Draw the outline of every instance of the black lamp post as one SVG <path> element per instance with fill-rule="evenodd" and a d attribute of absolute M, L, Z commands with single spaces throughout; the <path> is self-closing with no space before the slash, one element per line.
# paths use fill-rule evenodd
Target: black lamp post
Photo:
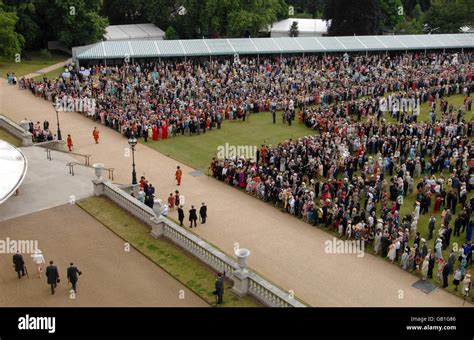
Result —
<path fill-rule="evenodd" d="M 132 185 L 133 185 L 137 184 L 137 180 L 135 166 L 134 153 L 135 147 L 137 143 L 137 139 L 136 139 L 133 134 L 128 140 L 128 142 L 131 148 L 132 152 Z"/>
<path fill-rule="evenodd" d="M 61 132 L 60 128 L 59 119 L 58 110 L 55 104 L 53 102 L 53 106 L 54 108 L 56 113 L 57 123 L 57 138 L 58 140 L 62 140 Z"/>

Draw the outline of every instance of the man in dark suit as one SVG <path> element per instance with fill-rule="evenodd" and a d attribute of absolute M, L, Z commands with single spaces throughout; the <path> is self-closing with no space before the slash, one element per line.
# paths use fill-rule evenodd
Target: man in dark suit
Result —
<path fill-rule="evenodd" d="M 185 218 L 184 213 L 184 209 L 183 211 L 181 204 L 178 208 L 178 219 L 180 223 L 180 226 L 183 226 L 184 216 Z"/>
<path fill-rule="evenodd" d="M 201 223 L 204 224 L 205 224 L 207 216 L 207 207 L 203 201 L 199 212 L 201 219 Z"/>
<path fill-rule="evenodd" d="M 192 228 L 194 222 L 194 226 L 197 227 L 197 212 L 193 205 L 192 207 L 191 205 L 191 209 L 189 210 L 189 214 L 190 228 Z"/>
<path fill-rule="evenodd" d="M 435 263 L 435 259 L 434 255 L 430 253 L 428 268 L 427 277 L 431 279 L 433 278 L 433 271 Z"/>
<path fill-rule="evenodd" d="M 59 275 L 57 267 L 53 264 L 53 261 L 50 261 L 50 265 L 46 268 L 46 272 L 47 282 L 51 287 L 51 291 L 53 296 L 55 294 L 55 290 L 54 290 L 56 287 L 59 279 Z"/>
<path fill-rule="evenodd" d="M 77 292 L 76 287 L 76 286 L 78 279 L 78 275 L 80 275 L 83 273 L 77 269 L 71 261 L 70 266 L 67 270 L 67 276 L 68 280 L 72 285 L 72 290 L 73 288 L 74 292 Z"/>
<path fill-rule="evenodd" d="M 25 270 L 24 261 L 22 255 L 17 250 L 17 253 L 13 255 L 13 263 L 19 279 L 21 279 L 22 276 L 25 276 Z"/>
<path fill-rule="evenodd" d="M 222 304 L 223 302 L 224 287 L 225 275 L 225 271 L 224 274 L 220 273 L 218 273 L 218 276 L 215 282 L 215 294 L 217 298 L 217 304 Z"/>

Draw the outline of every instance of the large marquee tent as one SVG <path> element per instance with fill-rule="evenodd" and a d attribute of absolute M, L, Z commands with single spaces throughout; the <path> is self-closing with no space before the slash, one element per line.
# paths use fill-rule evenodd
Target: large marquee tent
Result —
<path fill-rule="evenodd" d="M 366 36 L 322 37 L 297 37 L 263 38 L 213 39 L 173 40 L 139 40 L 117 41 L 103 41 L 90 45 L 73 48 L 73 59 L 77 62 L 97 60 L 107 61 L 108 60 L 128 58 L 132 59 L 139 58 L 192 57 L 203 56 L 207 57 L 229 55 L 293 54 L 343 52 L 397 51 L 420 50 L 466 49 L 474 48 L 474 34 L 459 33 L 461 34 L 402 35 Z"/>

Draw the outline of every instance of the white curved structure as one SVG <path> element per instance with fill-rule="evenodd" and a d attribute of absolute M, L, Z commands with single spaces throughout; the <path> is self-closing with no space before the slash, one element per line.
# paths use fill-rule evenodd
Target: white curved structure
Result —
<path fill-rule="evenodd" d="M 0 140 L 0 204 L 2 204 L 16 191 L 23 181 L 26 175 L 27 169 L 27 160 L 21 150 L 2 140 Z"/>

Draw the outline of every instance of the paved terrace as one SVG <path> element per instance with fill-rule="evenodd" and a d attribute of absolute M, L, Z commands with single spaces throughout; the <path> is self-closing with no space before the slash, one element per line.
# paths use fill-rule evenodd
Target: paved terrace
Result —
<path fill-rule="evenodd" d="M 40 147 L 31 146 L 29 147 L 20 147 L 28 162 L 28 168 L 26 176 L 19 190 L 19 195 L 14 195 L 2 205 L 0 205 L 0 221 L 4 221 L 16 217 L 61 205 L 70 202 L 71 195 L 77 200 L 93 195 L 93 191 L 91 180 L 95 178 L 93 169 L 82 167 L 76 167 L 75 176 L 69 175 L 67 163 L 76 160 L 67 154 L 52 151 L 52 161 L 47 160 L 45 149 Z"/>
<path fill-rule="evenodd" d="M 53 297 L 45 277 L 37 278 L 31 257 L 24 253 L 24 258 L 30 277 L 23 277 L 20 281 L 12 267 L 12 254 L 0 254 L 0 284 L 1 288 L 0 306 L 5 307 L 182 307 L 206 307 L 206 303 L 192 292 L 138 252 L 131 248 L 129 252 L 125 251 L 124 241 L 77 206 L 68 204 L 0 222 L 0 239 L 5 241 L 8 236 L 12 240 L 38 240 L 38 247 L 43 251 L 47 264 L 52 259 L 58 267 L 61 280 Z M 71 299 L 69 291 L 71 287 L 67 284 L 66 271 L 70 261 L 74 262 L 83 273 L 79 278 L 75 299 Z M 184 299 L 180 299 L 180 290 L 184 291 Z"/>

